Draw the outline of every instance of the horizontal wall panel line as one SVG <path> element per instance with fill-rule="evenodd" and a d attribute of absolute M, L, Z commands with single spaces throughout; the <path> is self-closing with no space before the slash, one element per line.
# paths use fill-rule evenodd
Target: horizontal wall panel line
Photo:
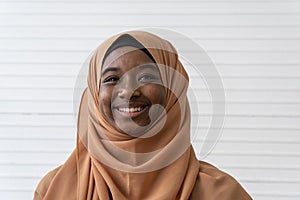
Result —
<path fill-rule="evenodd" d="M 13 62 L 5 63 L 4 61 L 2 67 L 0 62 L 0 68 L 5 68 L 9 66 L 7 65 L 18 65 L 23 67 L 24 64 L 28 65 L 32 65 L 35 67 L 39 66 L 40 67 L 44 67 L 39 65 L 43 65 L 50 66 L 57 65 L 68 68 L 75 68 L 76 66 L 76 69 L 82 67 L 84 61 L 82 61 L 82 63 L 77 62 L 71 63 L 72 62 L 56 63 L 38 62 L 31 62 L 26 63 L 22 62 Z M 229 67 L 233 66 L 235 67 L 239 67 L 243 68 L 244 67 L 257 67 L 258 63 L 254 64 L 245 63 L 242 65 L 238 63 L 230 63 L 232 64 L 224 63 L 218 63 L 220 64 L 215 64 L 216 66 L 221 67 Z M 300 68 L 300 64 L 295 64 L 289 63 L 285 64 L 285 66 L 282 66 L 282 63 L 267 63 L 265 64 L 261 64 L 258 66 L 263 67 L 269 68 L 276 67 L 286 67 L 286 66 L 291 67 Z"/>
<path fill-rule="evenodd" d="M 211 117 L 221 117 L 226 116 L 224 117 L 241 118 L 271 118 L 269 119 L 276 118 L 290 118 L 294 119 L 296 118 L 300 118 L 300 115 L 294 114 L 295 115 L 287 114 L 225 114 L 226 115 L 218 114 L 213 115 L 209 113 L 201 113 L 199 114 L 192 114 L 192 116 Z M 73 116 L 79 114 L 77 113 L 66 113 L 68 112 L 60 113 L 50 113 L 44 112 L 46 113 L 34 112 L 8 112 L 10 113 L 4 112 L 0 112 L 0 115 L 5 115 L 9 116 L 13 115 L 30 116 Z M 270 103 L 265 103 L 268 104 Z"/>
<path fill-rule="evenodd" d="M 268 140 L 254 139 L 256 138 L 246 140 L 241 138 L 242 139 L 229 139 L 223 138 L 219 140 L 218 139 L 217 143 L 228 144 L 267 144 L 265 145 L 271 144 L 275 144 L 273 145 L 280 144 L 296 144 L 300 143 L 300 140 L 288 140 L 290 139 L 274 140 L 275 139 Z M 17 138 L 15 137 L 9 137 L 9 133 L 8 136 L 0 137 L 1 140 L 6 140 L 10 142 L 13 141 L 27 141 L 25 142 L 32 141 L 52 141 L 50 142 L 57 141 L 65 141 L 72 142 L 76 140 L 74 137 L 76 135 L 76 131 L 74 130 L 71 134 L 70 138 L 58 137 L 49 137 L 45 136 L 31 137 L 19 135 L 21 136 Z M 192 143 L 196 145 L 198 143 L 202 144 L 205 140 L 205 142 L 209 142 L 209 140 L 197 139 L 193 139 Z M 12 151 L 6 151 L 9 152 L 14 152 Z M 4 150 L 1 152 L 5 152 Z M 212 141 L 215 142 L 215 140 Z M 222 133 L 221 136 L 223 135 Z"/>
<path fill-rule="evenodd" d="M 258 4 L 258 5 L 262 3 L 281 4 L 283 3 L 283 1 L 279 0 L 260 0 L 262 1 L 256 0 L 200 0 L 202 1 L 194 0 L 165 0 L 166 2 L 179 3 L 210 3 L 214 5 L 216 3 L 228 3 L 226 2 L 233 3 L 243 4 L 245 3 Z M 71 3 L 81 3 L 82 5 L 82 1 L 78 0 L 71 0 L 73 1 L 64 0 L 60 1 L 56 0 L 51 1 L 47 0 L 46 1 L 42 1 L 44 3 L 55 3 L 61 4 L 73 2 Z M 9 3 L 13 2 L 18 3 L 25 3 L 23 2 L 30 3 L 41 3 L 41 2 L 40 0 L 31 0 L 27 1 L 21 0 L 1 0 L 0 2 L 4 2 Z M 106 0 L 99 1 L 93 0 L 86 0 L 83 2 L 88 3 L 92 3 L 101 4 L 105 2 L 105 3 L 109 3 L 112 1 Z M 130 3 L 132 2 L 136 2 L 136 0 L 118 0 L 114 2 L 119 2 L 121 3 L 126 2 Z M 297 0 L 286 0 L 284 2 L 286 4 L 298 2 Z M 151 0 L 153 1 L 147 0 L 142 1 L 151 3 L 156 2 L 158 3 L 162 1 L 156 0 Z"/>
<path fill-rule="evenodd" d="M 34 192 L 32 190 L 28 189 L 0 189 L 1 192 Z"/>
<path fill-rule="evenodd" d="M 236 143 L 241 144 L 239 143 L 250 144 L 300 144 L 300 140 L 287 140 L 289 139 L 281 140 L 267 140 L 269 141 L 258 139 L 251 139 L 253 140 L 246 139 L 248 140 L 240 139 L 232 140 L 234 139 L 228 139 L 222 138 L 222 140 L 217 142 L 217 143 L 228 144 Z M 70 138 L 60 137 L 52 137 L 42 136 L 36 137 L 21 136 L 17 138 L 15 137 L 7 137 L 9 136 L 3 137 L 0 136 L 1 141 L 2 140 L 21 141 L 67 141 L 74 141 L 76 140 L 73 135 L 76 135 L 74 130 L 74 134 L 70 134 L 72 135 L 68 137 Z M 203 140 L 200 140 L 196 139 L 191 142 L 195 143 L 203 143 Z M 7 152 L 15 152 L 13 151 L 4 151 Z"/>
<path fill-rule="evenodd" d="M 282 80 L 289 79 L 287 80 L 294 79 L 299 79 L 299 83 L 300 81 L 300 76 L 296 76 L 293 74 L 289 76 L 278 76 L 259 75 L 261 76 L 256 75 L 250 76 L 246 75 L 226 76 L 227 75 L 214 76 L 204 76 L 206 77 L 192 75 L 188 77 L 191 79 L 196 78 L 197 78 L 205 80 L 210 79 L 208 80 L 220 79 L 218 78 L 225 79 L 232 79 L 236 80 L 243 79 L 241 80 L 250 79 L 250 80 L 257 79 L 268 79 L 275 80 L 279 79 Z M 43 74 L 1 74 L 4 72 L 0 72 L 0 77 L 6 78 L 25 77 L 23 78 L 38 77 L 45 77 L 50 78 L 54 77 L 59 78 L 74 78 L 74 81 L 77 77 L 81 77 L 85 80 L 87 76 L 86 75 L 82 76 L 77 76 L 80 74 L 73 76 L 75 75 L 67 75 Z M 299 67 L 300 69 L 300 64 Z"/>
<path fill-rule="evenodd" d="M 280 40 L 281 41 L 300 40 L 300 38 L 298 37 L 269 37 L 258 36 L 248 37 L 231 37 L 233 38 L 227 37 L 216 37 L 218 36 L 212 37 L 206 37 L 197 36 L 193 37 L 190 37 L 191 39 L 196 40 L 211 40 L 216 41 L 220 40 L 245 41 L 249 40 L 251 41 L 255 40 L 260 41 L 271 41 L 275 40 L 276 41 Z M 51 37 L 35 36 L 12 36 L 8 37 L 0 37 L 0 39 L 7 40 L 77 40 L 88 41 L 90 40 L 101 41 L 106 39 L 106 37 L 76 37 L 74 36 L 70 37 L 60 36 L 62 37 L 56 36 Z M 15 49 L 15 51 L 32 51 L 30 50 L 25 50 Z M 75 52 L 87 52 L 87 50 L 78 50 Z M 287 52 L 283 50 L 282 50 L 278 50 L 276 51 Z M 48 50 L 46 51 L 52 52 L 55 50 Z M 9 49 L 9 51 L 14 51 L 10 49 Z M 202 41 L 198 41 L 196 42 L 200 42 Z M 6 50 L 4 49 L 5 50 L 0 50 L 2 51 Z M 97 43 L 94 44 L 97 45 Z M 70 51 L 72 51 L 71 48 Z M 175 39 L 177 38 L 172 38 Z M 177 39 L 180 40 L 182 39 Z"/>
<path fill-rule="evenodd" d="M 45 137 L 41 136 L 37 137 L 25 137 L 21 135 L 19 136 L 21 137 L 16 138 L 5 136 L 7 137 L 1 137 L 0 136 L 1 140 L 6 140 L 11 142 L 12 141 L 45 141 L 62 141 L 75 142 L 76 138 L 75 140 L 74 137 L 67 138 L 57 137 L 59 138 L 51 137 Z M 2 152 L 15 152 L 13 151 L 12 151 L 0 150 Z M 35 152 L 34 150 L 32 151 L 21 151 L 24 152 Z M 76 135 L 76 131 L 74 131 L 74 135 Z M 281 141 L 278 143 L 286 143 Z M 244 141 L 245 143 L 249 143 L 250 142 Z M 63 151 L 57 151 L 63 153 L 62 152 L 66 153 Z M 271 142 L 272 144 L 275 142 Z M 39 152 L 43 152 L 43 151 L 39 151 Z M 45 151 L 45 152 L 49 152 L 47 151 Z M 56 151 L 52 151 L 55 152 L 57 152 Z M 269 142 L 264 142 L 267 143 Z M 291 142 L 293 142 L 292 140 Z"/>
<path fill-rule="evenodd" d="M 70 127 L 70 128 L 75 126 L 75 124 L 73 125 L 63 125 L 59 124 L 55 125 L 33 125 L 35 124 L 30 125 L 26 124 L 28 125 L 14 124 L 0 124 L 0 127 Z M 295 130 L 300 130 L 300 128 L 298 129 Z M 294 130 L 296 129 L 291 129 Z M 258 129 L 260 129 L 259 127 Z"/>
<path fill-rule="evenodd" d="M 247 156 L 251 158 L 257 159 L 262 158 L 273 159 L 271 158 L 277 159 L 282 159 L 280 158 L 289 159 L 291 160 L 296 158 L 299 157 L 300 154 L 294 154 L 284 153 L 280 154 L 264 153 L 253 153 L 249 152 L 241 153 L 234 153 L 230 152 L 226 153 L 218 152 L 213 152 L 215 151 L 214 149 L 212 153 L 207 155 L 208 157 L 213 156 L 221 156 L 232 157 L 234 158 L 240 156 Z"/>
<path fill-rule="evenodd" d="M 282 199 L 291 198 L 295 198 L 299 199 L 300 198 L 300 194 L 294 194 L 296 195 L 285 193 L 280 193 L 276 194 L 272 193 L 260 193 L 252 192 L 251 195 L 253 197 L 265 197 L 276 198 L 276 200 L 279 196 Z M 30 189 L 0 189 L 0 192 L 18 193 L 32 193 L 32 195 L 34 191 Z"/>
<path fill-rule="evenodd" d="M 201 91 L 208 92 L 208 91 L 212 92 L 223 91 L 226 93 L 226 91 L 238 91 L 251 92 L 249 91 L 258 92 L 263 92 L 261 91 L 270 92 L 299 92 L 300 88 L 285 88 L 283 89 L 282 87 L 274 88 L 241 88 L 243 89 L 238 88 L 226 87 L 220 89 L 216 88 L 210 88 L 209 90 L 203 86 L 202 87 L 202 88 L 193 88 L 196 86 L 192 86 L 191 89 L 196 92 L 197 91 Z M 50 86 L 46 85 L 26 86 L 20 85 L 14 86 L 7 85 L 3 86 L 0 86 L 0 89 L 15 90 L 25 89 L 48 90 L 46 89 L 53 90 L 71 90 L 82 91 L 85 89 L 87 88 L 85 87 L 87 86 L 74 88 L 75 87 L 66 86 L 62 85 L 61 87 L 57 87 L 49 85 Z"/>
<path fill-rule="evenodd" d="M 67 50 L 51 50 L 37 49 L 31 50 L 33 49 L 0 49 L 0 54 L 1 52 L 6 53 L 6 52 L 13 53 L 39 53 L 86 53 L 90 53 L 94 50 L 71 50 L 73 49 Z M 203 50 L 207 53 L 224 53 L 228 54 L 229 53 L 246 53 L 244 54 L 251 53 L 296 53 L 300 52 L 300 50 L 253 50 L 246 50 L 243 49 L 239 50 Z M 183 51 L 186 53 L 197 53 L 197 51 L 196 51 L 190 50 L 192 51 Z M 289 39 L 292 40 L 300 40 L 300 38 L 295 38 L 293 39 Z M 223 38 L 219 40 L 227 40 Z M 256 38 L 252 40 L 258 40 Z M 250 40 L 252 39 L 244 39 L 246 40 Z M 287 39 L 281 39 L 284 40 L 289 40 Z M 51 39 L 46 39 L 49 40 L 53 40 Z M 10 40 L 14 40 L 16 39 L 12 39 Z M 275 39 L 273 40 L 277 40 L 278 41 L 279 40 Z M 4 39 L 2 38 L 0 38 L 0 39 Z M 26 40 L 28 39 L 23 39 Z M 55 40 L 57 39 L 52 39 Z M 203 39 L 206 40 L 208 39 Z M 211 39 L 214 40 L 216 39 Z M 230 40 L 232 39 L 227 39 Z"/>
<path fill-rule="evenodd" d="M 51 166 L 57 166 L 63 163 L 57 162 L 59 161 L 55 162 L 51 162 L 47 161 L 48 162 L 42 161 L 38 162 L 34 161 L 36 162 L 27 163 L 15 161 L 13 162 L 4 162 L 0 160 L 0 165 L 13 166 L 23 165 L 30 166 L 35 166 L 37 165 L 42 167 Z"/>
<path fill-rule="evenodd" d="M 232 166 L 224 164 L 219 164 L 221 165 L 217 165 L 222 169 L 226 170 L 229 169 L 236 169 L 234 170 L 239 169 L 237 170 L 241 169 L 250 170 L 256 169 L 263 170 L 285 170 L 289 171 L 290 170 L 295 171 L 299 171 L 300 169 L 300 165 L 299 167 L 295 166 L 297 167 L 290 166 L 292 167 L 286 167 L 270 166 L 246 166 L 240 165 L 236 166 Z"/>
<path fill-rule="evenodd" d="M 229 126 L 221 128 L 224 130 L 253 130 L 272 131 L 300 131 L 300 128 L 278 127 L 274 128 L 275 127 L 243 127 L 235 126 L 237 127 Z M 51 128 L 73 128 L 77 125 L 75 124 L 71 125 L 67 125 L 55 124 L 56 125 L 41 124 L 37 125 L 33 124 L 29 125 L 29 124 L 24 125 L 20 124 L 0 124 L 0 127 L 5 127 L 12 128 L 16 127 L 21 128 L 19 127 L 28 128 L 26 127 L 33 128 L 39 128 L 37 127 L 44 128 L 48 127 Z M 208 127 L 198 127 L 198 129 L 202 129 L 207 130 Z M 213 127 L 209 129 L 218 129 L 219 131 L 219 128 Z"/>
<path fill-rule="evenodd" d="M 2 24 L 1 27 L 26 27 L 24 28 L 33 27 L 41 27 L 52 28 L 50 27 L 65 28 L 69 27 L 86 28 L 92 27 L 97 28 L 97 27 L 108 28 L 117 28 L 115 27 L 126 29 L 130 28 L 133 29 L 141 28 L 141 26 L 137 25 L 136 26 L 120 24 L 118 25 L 107 25 L 109 24 L 101 25 L 89 25 L 85 24 L 75 25 L 71 25 L 67 24 L 63 25 L 58 25 L 60 24 L 55 25 L 51 24 L 47 25 L 41 24 L 37 25 L 33 24 L 26 24 L 28 25 L 20 24 L 17 25 L 13 24 Z M 220 25 L 198 25 L 196 24 L 191 27 L 198 28 L 206 28 L 204 27 L 211 28 L 231 28 L 251 27 L 256 28 L 254 27 L 261 28 L 299 28 L 300 26 L 300 25 L 248 25 L 244 24 L 234 25 L 224 25 L 218 24 Z M 150 27 L 163 28 L 181 28 L 186 27 L 190 29 L 191 25 L 180 24 L 182 25 L 158 25 L 152 26 Z"/>
<path fill-rule="evenodd" d="M 241 178 L 240 181 L 246 183 L 270 183 L 274 184 L 283 183 L 300 183 L 300 181 L 292 180 L 284 180 L 280 179 L 264 180 L 265 179 L 259 180 L 253 180 L 245 178 Z M 10 178 L 15 179 L 38 179 L 43 178 L 40 176 L 22 176 L 18 175 L 8 176 L 1 176 L 0 174 L 0 179 L 6 179 Z"/>
<path fill-rule="evenodd" d="M 81 62 L 73 62 L 75 63 L 67 62 L 28 62 L 1 62 L 0 60 L 0 65 L 19 65 L 24 64 L 29 65 L 70 65 L 70 67 L 72 67 L 80 65 L 80 66 L 83 64 L 84 60 Z M 265 63 L 261 62 L 255 63 L 227 63 L 215 62 L 213 63 L 217 66 L 225 65 L 230 66 L 230 65 L 235 66 L 241 65 L 241 66 L 245 65 L 246 66 L 253 66 L 257 65 L 264 66 L 280 66 L 278 65 L 285 66 L 296 66 L 294 67 L 300 66 L 300 62 L 298 63 L 278 63 L 280 62 L 272 63 Z M 202 63 L 195 63 L 198 64 L 202 64 Z"/>
<path fill-rule="evenodd" d="M 300 179 L 299 181 L 295 180 L 285 180 L 280 177 L 278 177 L 282 179 L 272 179 L 268 180 L 256 179 L 255 180 L 251 179 L 240 179 L 242 182 L 247 183 L 270 183 L 274 184 L 285 183 L 300 183 Z"/>
<path fill-rule="evenodd" d="M 266 169 L 283 170 L 287 170 L 298 171 L 300 170 L 300 166 L 279 167 L 269 166 L 263 166 L 259 165 L 255 166 L 243 166 L 239 165 L 235 166 L 229 166 L 222 164 L 223 165 L 218 165 L 220 169 L 232 168 L 233 169 L 246 169 L 244 170 L 251 169 Z M 57 163 L 52 164 L 44 163 L 0 163 L 0 166 L 5 166 L 9 167 L 14 166 L 24 167 L 37 166 L 51 168 L 57 167 Z"/>
<path fill-rule="evenodd" d="M 246 153 L 233 153 L 227 152 L 229 153 L 218 152 L 214 152 L 214 150 L 207 156 L 231 156 L 229 157 L 241 156 L 254 157 L 258 158 L 260 157 L 279 158 L 283 157 L 288 158 L 296 158 L 300 156 L 300 153 L 296 153 L 292 154 L 288 153 L 283 153 L 279 154 L 279 153 L 274 154 L 270 153 L 250 153 L 252 152 Z M 198 155 L 196 149 L 195 150 L 197 155 Z"/>
<path fill-rule="evenodd" d="M 116 12 L 106 11 L 99 13 L 101 12 L 80 12 L 76 11 L 70 12 L 71 11 L 63 12 L 53 12 L 49 11 L 43 12 L 30 11 L 26 12 L 0 12 L 0 15 L 8 16 L 12 15 L 13 16 L 36 16 L 34 15 L 43 16 L 78 16 L 94 16 L 98 17 L 110 15 L 127 16 L 140 16 L 141 14 L 145 16 L 153 15 L 160 16 L 203 16 L 207 15 L 208 16 L 212 15 L 214 16 L 233 15 L 238 17 L 239 16 L 245 16 L 249 15 L 250 16 L 252 15 L 264 17 L 265 16 L 283 16 L 281 15 L 288 16 L 299 15 L 300 13 L 300 12 L 265 12 L 231 12 L 233 11 L 225 12 L 201 12 L 189 11 L 188 13 L 182 12 L 174 12 L 171 10 L 163 12 L 155 11 L 149 12 L 143 11 L 145 12 L 138 12 L 134 11 L 130 13 L 129 14 L 127 10 L 122 12 L 120 10 Z"/>
<path fill-rule="evenodd" d="M 300 66 L 300 62 L 286 62 L 278 63 L 280 62 L 272 63 L 268 62 L 248 63 L 236 63 L 238 62 L 232 63 L 223 63 L 214 61 L 214 63 L 216 66 L 225 65 L 229 65 L 227 66 L 234 65 L 232 66 L 242 65 L 240 66 L 247 65 L 257 65 L 261 66 L 266 65 L 270 66 L 274 65 L 274 66 L 278 65 L 287 66 Z M 54 62 L 40 62 L 38 61 L 34 62 L 30 61 L 26 62 L 22 61 L 18 62 L 1 62 L 0 60 L 0 65 L 12 65 L 14 64 L 19 65 L 23 64 L 28 65 L 28 64 L 37 65 L 72 65 L 72 63 L 68 62 L 69 61 L 56 63 Z M 84 60 L 81 61 L 83 62 L 79 62 L 73 63 L 74 66 L 72 67 L 77 66 L 83 64 Z M 205 64 L 212 64 L 210 63 L 196 63 L 196 65 Z"/>
<path fill-rule="evenodd" d="M 269 192 L 263 193 L 258 193 L 255 192 L 251 193 L 253 196 L 262 197 L 272 197 L 276 198 L 280 197 L 284 200 L 286 198 L 284 197 L 293 198 L 300 198 L 300 193 L 298 194 L 281 193 L 276 192 L 276 194 L 273 193 L 275 192 L 271 193 L 267 193 Z"/>
<path fill-rule="evenodd" d="M 218 167 L 220 167 L 222 169 L 230 168 L 235 169 L 247 169 L 251 170 L 258 169 L 268 170 L 266 169 L 277 170 L 288 170 L 299 171 L 300 169 L 300 165 L 298 166 L 282 166 L 266 165 L 250 165 L 252 166 L 244 165 L 233 165 L 235 166 L 223 164 L 219 164 Z M 33 163 L 25 163 L 20 162 L 16 163 L 1 163 L 0 166 L 14 167 L 20 167 L 41 166 L 51 168 L 57 167 L 57 163 L 54 164 L 42 163 L 37 164 Z"/>
<path fill-rule="evenodd" d="M 276 101 L 272 100 L 258 101 L 228 101 L 214 101 L 214 104 L 222 104 L 225 102 L 225 104 L 241 104 L 246 105 L 251 104 L 249 105 L 256 104 L 276 104 L 280 105 L 284 104 L 285 105 L 287 104 L 296 105 L 300 104 L 300 100 L 298 101 Z M 34 102 L 39 103 L 37 102 L 48 103 L 68 103 L 70 104 L 75 103 L 79 103 L 80 101 L 65 100 L 53 99 L 49 100 L 45 99 L 23 99 L 20 98 L 16 99 L 0 99 L 0 102 L 10 103 L 11 102 L 16 103 L 20 103 L 24 102 L 25 103 L 30 102 Z M 212 101 L 191 101 L 190 99 L 189 103 L 206 104 L 212 104 Z M 271 116 L 269 115 L 264 115 L 260 114 L 256 115 L 255 114 L 247 115 L 229 114 L 226 116 L 263 116 Z M 5 114 L 9 115 L 18 114 L 26 114 L 26 113 L 22 112 L 17 112 L 14 111 L 10 112 L 0 112 L 0 114 Z M 33 115 L 34 114 L 47 115 L 51 115 L 51 113 L 44 113 L 32 112 Z M 63 115 L 70 115 L 73 113 L 52 113 L 52 115 L 62 114 Z M 286 116 L 295 117 L 299 115 L 292 115 L 287 114 L 282 116 Z M 279 117 L 282 115 L 271 115 L 274 117 Z M 200 115 L 210 115 L 205 113 L 204 113 Z M 214 115 L 218 117 L 219 114 Z M 29 113 L 27 113 L 27 114 L 31 114 L 31 112 Z"/>
<path fill-rule="evenodd" d="M 129 19 L 122 20 L 128 23 L 126 24 L 121 24 L 121 20 L 108 22 L 108 20 L 97 21 L 88 19 L 81 19 L 80 23 L 76 23 L 76 19 L 66 19 L 59 21 L 59 19 L 51 19 L 52 16 L 43 16 L 48 19 L 33 20 L 34 16 L 24 15 L 23 18 L 25 19 L 19 19 L 23 17 L 18 17 L 18 20 L 12 19 L 5 21 L 0 19 L 0 26 L 40 26 L 44 25 L 42 24 L 52 23 L 47 27 L 51 26 L 55 27 L 62 26 L 60 27 L 69 26 L 74 23 L 74 26 L 85 27 L 88 25 L 91 27 L 118 27 L 123 26 L 128 28 L 132 28 L 133 26 L 140 27 L 144 26 L 151 27 L 163 27 L 170 26 L 175 28 L 192 27 L 202 27 L 206 26 L 213 27 L 268 27 L 272 26 L 275 27 L 300 27 L 299 20 L 290 20 L 288 19 L 279 21 L 282 22 L 278 25 L 278 19 L 267 19 L 268 21 L 265 20 L 266 22 L 253 19 L 246 19 L 242 23 L 242 19 L 238 24 L 231 19 L 225 20 L 227 19 L 215 19 L 210 22 L 209 19 L 204 19 L 196 25 L 192 25 L 191 21 L 193 21 L 195 17 L 193 16 L 189 16 L 190 19 L 181 20 L 185 22 L 180 23 L 175 18 L 174 22 L 170 22 L 166 24 L 162 21 L 158 24 L 153 21 L 157 20 L 162 20 L 158 18 L 156 19 L 145 19 L 144 23 L 142 21 L 136 24 Z M 284 17 L 296 17 L 299 15 L 291 16 L 288 15 Z M 225 16 L 215 16 L 220 18 L 224 18 Z M 226 21 L 225 25 L 221 23 Z M 236 17 L 234 16 L 226 16 L 228 17 Z M 289 23 L 284 24 L 284 21 Z M 153 17 L 149 15 L 148 18 Z M 81 18 L 78 15 L 77 18 Z M 275 26 L 275 20 L 277 24 Z M 279 18 L 280 16 L 276 17 Z M 176 25 L 181 24 L 183 25 Z M 207 25 L 212 24 L 214 25 Z M 71 18 L 71 16 L 68 17 Z M 85 17 L 88 18 L 88 16 Z M 177 17 L 180 18 L 180 16 Z M 248 24 L 245 23 L 248 22 Z"/>
<path fill-rule="evenodd" d="M 0 165 L 3 166 L 9 166 L 7 167 L 12 166 L 38 166 L 50 168 L 53 167 L 57 167 L 57 163 L 45 163 L 47 162 L 39 163 L 15 163 L 17 162 L 11 163 L 12 162 L 8 163 L 1 163 L 0 161 Z"/>
<path fill-rule="evenodd" d="M 70 151 L 64 150 L 66 151 L 60 150 L 19 150 L 15 149 L 17 150 L 0 150 L 1 153 L 30 153 L 37 154 L 35 153 L 42 154 L 57 153 L 64 154 L 69 154 L 73 153 Z M 74 143 L 75 145 L 75 140 Z"/>
<path fill-rule="evenodd" d="M 288 153 L 275 154 L 269 153 L 250 153 L 252 152 L 246 153 L 236 153 L 230 152 L 226 153 L 216 152 L 213 151 L 209 156 L 213 155 L 216 156 L 240 156 L 257 157 L 255 158 L 262 157 L 274 157 L 278 158 L 282 157 L 289 158 L 296 158 L 300 156 L 300 153 L 296 153 L 292 154 Z M 55 153 L 66 154 L 71 154 L 71 152 L 69 151 L 48 150 L 46 150 L 48 151 L 39 149 L 33 150 L 19 150 L 15 149 L 17 150 L 5 151 L 0 150 L 1 153 L 28 153 L 38 154 L 36 153 L 43 154 Z M 196 149 L 195 150 L 197 153 Z"/>

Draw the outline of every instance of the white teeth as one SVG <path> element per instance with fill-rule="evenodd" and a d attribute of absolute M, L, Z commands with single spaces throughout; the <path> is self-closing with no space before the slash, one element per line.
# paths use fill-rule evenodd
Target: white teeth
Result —
<path fill-rule="evenodd" d="M 136 107 L 134 108 L 118 108 L 119 111 L 129 113 L 136 112 L 138 112 L 144 109 L 141 107 Z"/>

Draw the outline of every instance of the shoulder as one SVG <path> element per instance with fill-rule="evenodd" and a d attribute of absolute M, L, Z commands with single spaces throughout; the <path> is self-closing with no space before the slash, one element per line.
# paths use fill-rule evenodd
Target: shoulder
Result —
<path fill-rule="evenodd" d="M 218 199 L 229 200 L 233 199 L 238 200 L 250 200 L 252 199 L 242 186 L 233 177 L 210 164 L 199 160 L 200 164 L 200 168 L 199 173 L 194 189 L 193 193 L 197 193 L 198 198 L 200 194 L 201 199 Z"/>
<path fill-rule="evenodd" d="M 61 167 L 62 166 L 60 166 L 56 168 L 47 173 L 41 180 L 38 185 L 35 191 L 34 198 L 34 200 L 38 200 L 42 199 L 45 195 L 53 179 Z"/>

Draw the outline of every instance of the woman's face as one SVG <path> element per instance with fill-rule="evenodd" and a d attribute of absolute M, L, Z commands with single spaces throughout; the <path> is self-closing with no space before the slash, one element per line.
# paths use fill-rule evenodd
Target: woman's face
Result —
<path fill-rule="evenodd" d="M 149 110 L 153 104 L 158 104 L 165 107 L 166 103 L 166 95 L 165 90 L 162 84 L 160 73 L 157 67 L 153 62 L 144 52 L 133 47 L 122 47 L 115 50 L 108 55 L 103 64 L 100 83 L 99 104 L 101 110 L 106 120 L 114 127 L 118 130 L 130 134 L 137 134 L 136 125 L 143 127 L 150 124 L 151 120 L 149 116 Z M 162 110 L 160 109 L 151 110 L 151 116 L 155 119 L 161 114 Z M 122 125 L 122 129 L 119 128 L 120 123 Z"/>

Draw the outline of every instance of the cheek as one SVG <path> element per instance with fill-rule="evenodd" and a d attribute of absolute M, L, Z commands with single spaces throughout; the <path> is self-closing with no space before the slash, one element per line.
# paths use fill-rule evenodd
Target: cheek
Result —
<path fill-rule="evenodd" d="M 147 96 L 150 101 L 154 104 L 160 104 L 164 106 L 166 105 L 166 96 L 165 89 L 161 86 L 160 86 L 154 85 L 156 86 L 151 86 L 146 89 L 147 93 Z"/>
<path fill-rule="evenodd" d="M 99 97 L 99 105 L 100 109 L 105 116 L 109 116 L 113 115 L 111 113 L 111 104 L 112 92 L 109 88 L 101 87 L 100 86 Z"/>

